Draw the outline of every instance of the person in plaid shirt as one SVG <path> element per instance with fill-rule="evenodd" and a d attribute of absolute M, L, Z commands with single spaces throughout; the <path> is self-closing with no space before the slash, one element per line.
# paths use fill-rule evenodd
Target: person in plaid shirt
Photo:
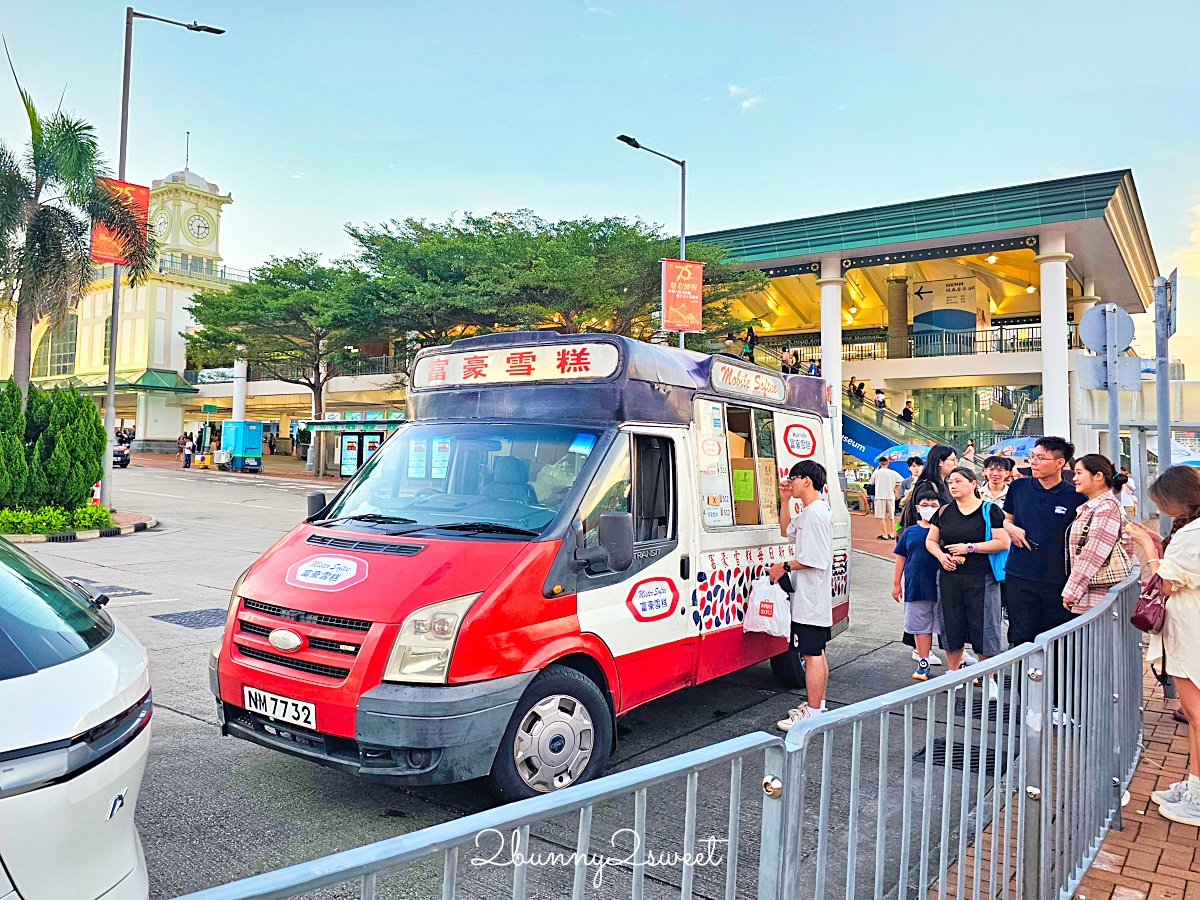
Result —
<path fill-rule="evenodd" d="M 1064 608 L 1073 615 L 1082 614 L 1103 600 L 1111 585 L 1091 586 L 1090 582 L 1105 565 L 1119 542 L 1125 546 L 1126 552 L 1131 553 L 1130 540 L 1125 528 L 1126 518 L 1118 498 L 1128 476 L 1117 472 L 1112 462 L 1101 454 L 1087 454 L 1075 461 L 1073 481 L 1077 492 L 1087 497 L 1086 503 L 1079 507 L 1068 531 L 1066 542 L 1069 576 L 1062 593 Z"/>

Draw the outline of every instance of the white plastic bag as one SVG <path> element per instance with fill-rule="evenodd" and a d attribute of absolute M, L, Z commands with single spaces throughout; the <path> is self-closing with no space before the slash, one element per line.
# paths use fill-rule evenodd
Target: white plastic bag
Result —
<path fill-rule="evenodd" d="M 743 624 L 744 631 L 765 633 L 777 637 L 789 637 L 791 632 L 791 606 L 789 597 L 778 584 L 772 584 L 768 577 L 761 577 L 752 582 Z"/>

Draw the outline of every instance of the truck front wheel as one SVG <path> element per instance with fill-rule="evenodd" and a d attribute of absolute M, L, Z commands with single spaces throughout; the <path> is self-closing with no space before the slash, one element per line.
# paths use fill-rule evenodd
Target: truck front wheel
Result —
<path fill-rule="evenodd" d="M 591 779 L 602 773 L 607 763 L 612 743 L 612 715 L 600 688 L 589 678 L 576 670 L 558 665 L 550 665 L 536 676 L 524 693 L 509 722 L 491 772 L 491 783 L 496 794 L 504 802 L 532 797 Z"/>

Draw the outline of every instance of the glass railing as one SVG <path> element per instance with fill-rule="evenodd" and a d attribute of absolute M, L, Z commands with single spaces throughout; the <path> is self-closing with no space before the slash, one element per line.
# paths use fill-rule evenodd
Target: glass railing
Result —
<path fill-rule="evenodd" d="M 893 348 L 885 331 L 872 329 L 857 333 L 843 334 L 841 345 L 843 362 L 885 360 L 891 358 L 937 357 L 1000 353 L 1035 352 L 1041 350 L 1041 324 L 1025 325 L 999 325 L 991 328 L 971 331 L 945 331 L 911 332 L 903 340 L 903 346 Z M 773 338 L 770 350 L 777 358 L 785 348 L 788 353 L 797 350 L 803 364 L 821 360 L 820 334 L 807 333 L 790 338 Z M 1072 325 L 1068 336 L 1073 348 L 1078 342 Z"/>
<path fill-rule="evenodd" d="M 355 358 L 329 367 L 328 377 L 381 375 L 396 374 L 406 371 L 407 367 L 403 357 L 381 356 Z M 309 377 L 310 367 L 295 364 L 277 366 L 269 370 L 259 366 L 250 366 L 246 380 L 254 382 L 277 380 L 298 380 Z M 235 380 L 232 366 L 197 370 L 186 370 L 182 375 L 189 384 L 213 384 L 230 383 Z"/>

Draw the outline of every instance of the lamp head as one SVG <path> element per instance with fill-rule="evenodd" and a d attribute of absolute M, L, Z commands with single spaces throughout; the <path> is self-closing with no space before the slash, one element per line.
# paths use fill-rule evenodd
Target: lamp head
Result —
<path fill-rule="evenodd" d="M 224 29 L 217 28 L 212 26 L 202 25 L 194 21 L 193 23 L 185 26 L 188 30 L 219 35 L 225 33 Z"/>
<path fill-rule="evenodd" d="M 617 136 L 617 139 L 635 149 L 641 149 L 641 146 L 637 140 L 630 136 L 622 134 Z"/>

